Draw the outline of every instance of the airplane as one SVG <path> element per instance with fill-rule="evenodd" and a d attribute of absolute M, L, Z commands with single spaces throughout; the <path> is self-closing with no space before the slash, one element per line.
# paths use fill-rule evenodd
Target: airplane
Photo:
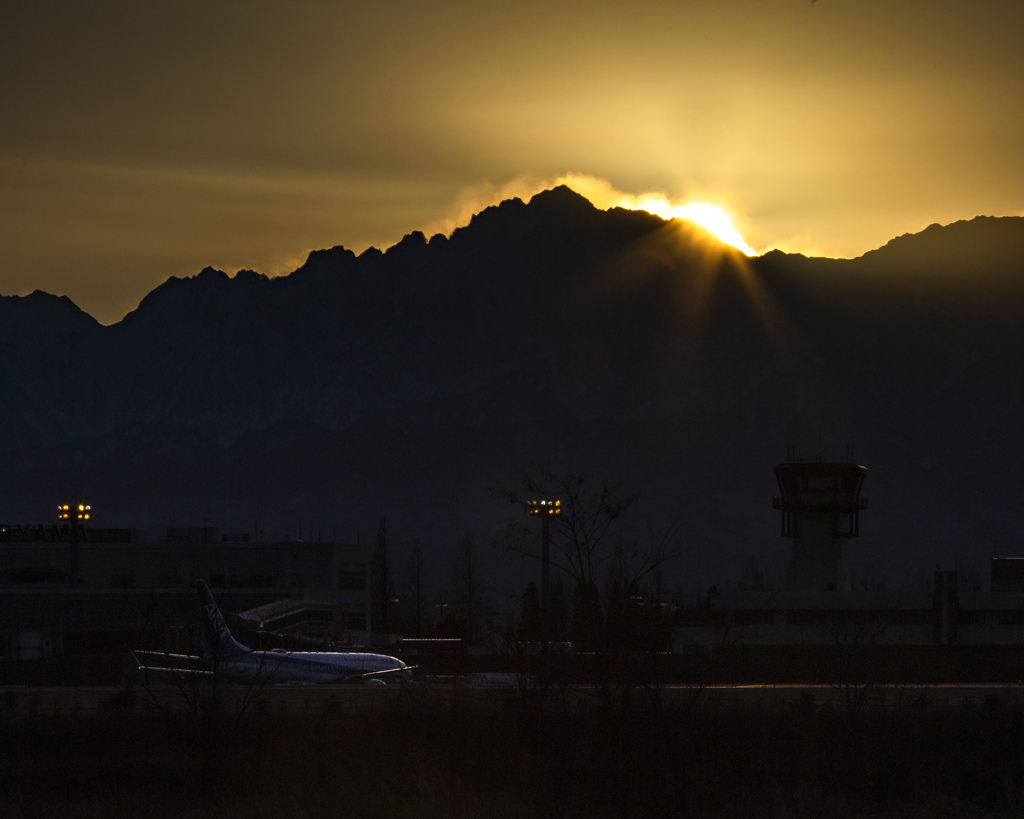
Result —
<path fill-rule="evenodd" d="M 178 665 L 164 666 L 145 666 L 139 660 L 136 654 L 155 655 L 159 652 L 130 652 L 138 670 L 211 676 L 219 674 L 232 681 L 251 683 L 258 681 L 276 683 L 358 683 L 382 685 L 386 676 L 395 674 L 399 680 L 409 679 L 412 669 L 396 657 L 372 653 L 291 651 L 277 648 L 268 651 L 252 649 L 238 642 L 232 635 L 205 581 L 199 579 L 196 584 L 207 651 L 202 658 L 186 655 L 158 655 Z M 193 668 L 193 662 L 201 659 L 208 668 Z"/>

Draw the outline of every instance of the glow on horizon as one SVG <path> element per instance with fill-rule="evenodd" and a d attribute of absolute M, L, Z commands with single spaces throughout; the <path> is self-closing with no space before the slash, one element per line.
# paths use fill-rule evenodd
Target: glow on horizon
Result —
<path fill-rule="evenodd" d="M 757 256 L 756 251 L 747 244 L 742 236 L 733 225 L 730 215 L 721 207 L 709 203 L 697 202 L 680 205 L 674 205 L 665 197 L 658 195 L 645 195 L 641 197 L 624 197 L 624 201 L 619 206 L 629 209 L 646 211 L 666 219 L 680 219 L 690 221 L 701 226 L 721 241 L 739 250 L 747 256 Z"/>
<path fill-rule="evenodd" d="M 617 207 L 629 210 L 643 210 L 667 220 L 678 219 L 689 221 L 702 227 L 722 242 L 736 248 L 748 256 L 758 256 L 758 252 L 751 248 L 733 224 L 733 217 L 726 208 L 703 201 L 692 201 L 682 205 L 674 203 L 664 193 L 651 191 L 635 194 L 627 193 L 617 188 L 606 179 L 586 174 L 573 172 L 542 180 L 527 176 L 518 177 L 500 186 L 485 184 L 478 187 L 465 189 L 449 217 L 431 222 L 424 231 L 428 234 L 439 231 L 450 234 L 454 229 L 468 224 L 473 215 L 504 200 L 516 197 L 526 201 L 539 192 L 564 184 L 584 197 L 596 207 L 603 210 Z"/>
<path fill-rule="evenodd" d="M 698 224 L 724 243 L 736 248 L 748 256 L 757 256 L 757 252 L 749 246 L 733 224 L 731 215 L 725 208 L 703 201 L 692 201 L 682 205 L 675 204 L 664 193 L 652 191 L 635 194 L 626 193 L 616 188 L 608 180 L 586 174 L 570 173 L 561 176 L 554 180 L 554 184 L 564 184 L 584 196 L 596 206 L 603 209 L 618 207 L 631 210 L 642 210 L 667 219 L 682 219 Z"/>

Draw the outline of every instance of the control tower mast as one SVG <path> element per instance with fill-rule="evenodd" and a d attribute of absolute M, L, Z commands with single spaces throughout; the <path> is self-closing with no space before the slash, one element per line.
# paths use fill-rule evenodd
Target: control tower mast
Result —
<path fill-rule="evenodd" d="M 849 589 L 849 580 L 842 564 L 842 544 L 844 539 L 859 536 L 859 512 L 867 508 L 867 499 L 860 495 L 866 469 L 852 460 L 835 462 L 807 461 L 793 459 L 774 468 L 780 492 L 773 500 L 773 508 L 781 511 L 781 536 L 792 539 L 792 554 L 787 573 L 787 587 L 794 590 L 813 591 L 832 591 Z"/>

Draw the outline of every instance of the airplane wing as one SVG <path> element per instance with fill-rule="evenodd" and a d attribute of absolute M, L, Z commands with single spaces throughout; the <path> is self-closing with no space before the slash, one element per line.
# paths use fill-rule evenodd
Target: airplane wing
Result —
<path fill-rule="evenodd" d="M 419 666 L 403 666 L 405 667 L 394 668 L 355 674 L 341 678 L 338 682 L 349 683 L 367 682 L 373 679 L 377 679 L 384 675 L 391 674 L 398 672 L 409 672 Z"/>
<path fill-rule="evenodd" d="M 179 675 L 213 676 L 214 671 L 201 667 L 209 664 L 202 657 L 194 655 L 147 651 L 136 651 L 128 647 L 128 651 L 138 671 L 162 673 L 171 673 Z M 162 664 L 151 664 L 143 663 L 138 656 L 157 658 L 164 661 Z"/>

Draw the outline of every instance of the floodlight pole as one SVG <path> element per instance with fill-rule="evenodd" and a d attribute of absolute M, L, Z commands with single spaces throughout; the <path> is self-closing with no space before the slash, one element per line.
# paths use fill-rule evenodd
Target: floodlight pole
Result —
<path fill-rule="evenodd" d="M 528 514 L 541 517 L 541 586 L 540 593 L 541 635 L 542 641 L 546 644 L 550 635 L 549 598 L 550 552 L 550 532 L 549 521 L 552 516 L 561 514 L 560 500 L 548 501 L 530 501 L 528 509 Z"/>

